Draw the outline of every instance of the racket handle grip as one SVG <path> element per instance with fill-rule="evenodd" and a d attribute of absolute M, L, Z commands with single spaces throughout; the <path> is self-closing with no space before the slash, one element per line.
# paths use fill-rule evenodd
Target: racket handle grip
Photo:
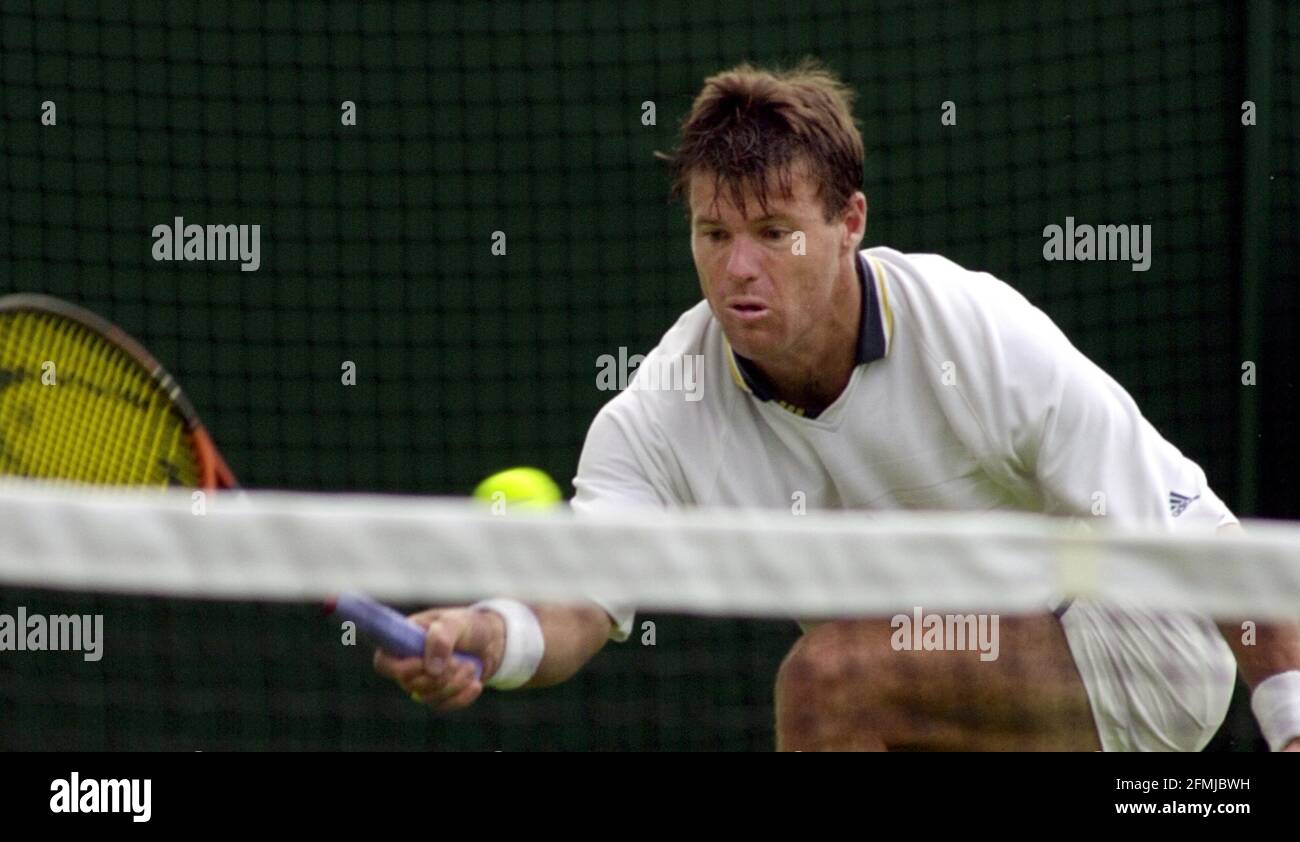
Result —
<path fill-rule="evenodd" d="M 332 602 L 332 612 L 345 620 L 354 622 L 358 628 L 389 654 L 400 657 L 424 657 L 426 634 L 424 630 L 397 611 L 362 594 L 356 593 L 342 593 Z M 453 658 L 458 661 L 472 663 L 476 671 L 476 681 L 482 677 L 482 663 L 476 656 L 460 653 L 453 653 Z"/>

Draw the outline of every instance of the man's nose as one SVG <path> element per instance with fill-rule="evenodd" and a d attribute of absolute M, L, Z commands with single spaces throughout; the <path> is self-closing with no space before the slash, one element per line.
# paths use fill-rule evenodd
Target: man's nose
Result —
<path fill-rule="evenodd" d="M 759 273 L 761 252 L 759 245 L 746 235 L 734 238 L 730 247 L 726 268 L 729 275 L 740 280 L 749 280 L 755 278 Z"/>

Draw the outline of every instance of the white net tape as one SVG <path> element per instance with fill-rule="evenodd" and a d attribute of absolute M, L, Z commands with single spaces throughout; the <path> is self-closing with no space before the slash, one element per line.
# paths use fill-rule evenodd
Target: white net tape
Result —
<path fill-rule="evenodd" d="M 202 515 L 189 491 L 168 494 L 70 489 L 18 481 L 0 485 L 0 584 L 197 597 L 276 600 L 320 599 L 343 590 L 362 590 L 382 599 L 445 604 L 495 595 L 557 601 L 597 594 L 607 600 L 661 610 L 715 615 L 808 617 L 883 614 L 911 604 L 972 610 L 1039 611 L 1067 596 L 1109 599 L 1230 618 L 1293 619 L 1300 614 L 1300 527 L 1248 522 L 1245 534 L 1196 537 L 1083 528 L 1073 521 L 1010 513 L 905 513 L 827 512 L 800 516 L 774 511 L 717 510 L 673 511 L 633 509 L 602 516 L 575 517 L 567 511 L 498 515 L 468 501 L 429 498 L 260 492 L 206 497 Z"/>

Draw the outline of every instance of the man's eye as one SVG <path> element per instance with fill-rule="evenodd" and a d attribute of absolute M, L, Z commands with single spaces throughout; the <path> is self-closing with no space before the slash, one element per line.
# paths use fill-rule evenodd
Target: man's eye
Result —
<path fill-rule="evenodd" d="M 775 228 L 769 228 L 764 230 L 763 234 L 766 239 L 775 241 L 783 239 L 788 233 L 787 229 Z"/>
<path fill-rule="evenodd" d="M 726 236 L 725 232 L 718 230 L 713 230 L 705 232 L 705 236 L 709 241 L 717 243 L 723 241 Z"/>

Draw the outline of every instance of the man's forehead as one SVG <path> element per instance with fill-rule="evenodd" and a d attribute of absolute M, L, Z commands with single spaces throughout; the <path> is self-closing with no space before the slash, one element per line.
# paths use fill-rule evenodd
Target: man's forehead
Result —
<path fill-rule="evenodd" d="M 708 172 L 692 173 L 689 184 L 689 200 L 692 217 L 721 218 L 725 216 L 740 216 L 744 219 L 751 220 L 793 212 L 818 201 L 816 188 L 801 167 L 786 174 L 785 185 L 789 192 L 784 192 L 781 175 L 769 175 L 766 181 L 765 202 L 760 201 L 759 192 L 751 182 L 744 182 L 741 192 L 742 209 L 736 206 L 734 187 L 728 181 Z"/>

